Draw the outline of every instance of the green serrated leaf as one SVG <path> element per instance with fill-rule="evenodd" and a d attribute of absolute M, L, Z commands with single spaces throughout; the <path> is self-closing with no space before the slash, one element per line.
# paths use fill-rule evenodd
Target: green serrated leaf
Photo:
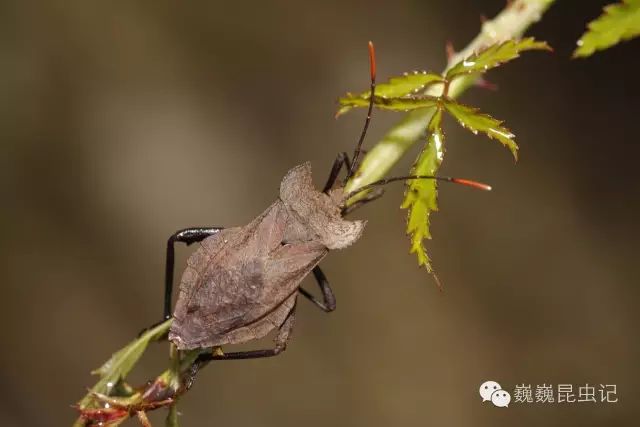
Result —
<path fill-rule="evenodd" d="M 552 50 L 550 46 L 545 42 L 536 41 L 533 37 L 530 37 L 519 40 L 510 39 L 503 42 L 491 45 L 486 48 L 471 55 L 458 63 L 448 70 L 445 77 L 449 80 L 462 75 L 476 73 L 483 73 L 502 64 L 519 57 L 519 53 L 528 50 Z"/>
<path fill-rule="evenodd" d="M 423 96 L 415 97 L 393 98 L 380 98 L 377 96 L 374 97 L 374 106 L 379 109 L 393 111 L 409 111 L 418 109 L 434 107 L 438 102 L 438 98 L 425 95 Z M 354 107 L 368 107 L 369 103 L 369 99 L 362 98 L 358 96 L 348 96 L 340 99 L 339 100 L 341 107 L 338 111 L 338 115 L 342 114 L 350 109 Z"/>
<path fill-rule="evenodd" d="M 390 78 L 388 82 L 376 85 L 375 94 L 376 98 L 400 98 L 417 93 L 429 86 L 436 83 L 442 83 L 444 79 L 440 75 L 432 73 L 422 72 L 414 72 Z M 362 105 L 344 105 L 340 102 L 342 106 L 335 115 L 339 116 L 347 112 L 355 106 L 367 106 L 371 91 L 367 91 L 359 94 L 353 94 L 349 93 L 339 100 L 356 98 L 367 101 Z"/>
<path fill-rule="evenodd" d="M 458 103 L 450 99 L 444 101 L 444 105 L 448 112 L 465 128 L 476 134 L 481 131 L 491 138 L 497 140 L 507 147 L 511 152 L 517 161 L 518 147 L 514 140 L 515 136 L 510 130 L 502 126 L 503 121 L 498 120 L 486 114 L 480 113 L 478 109 Z"/>
<path fill-rule="evenodd" d="M 431 239 L 430 228 L 430 213 L 438 210 L 437 201 L 437 180 L 408 180 L 404 199 L 401 208 L 408 209 L 406 233 L 410 236 L 411 244 L 410 252 L 415 253 L 418 259 L 418 264 L 426 267 L 428 271 L 432 273 L 431 261 L 423 245 L 424 239 Z M 438 109 L 434 114 L 428 126 L 428 140 L 418 157 L 411 171 L 411 175 L 435 175 L 442 162 L 444 153 L 444 135 L 441 128 L 442 110 Z"/>
<path fill-rule="evenodd" d="M 395 76 L 390 78 L 388 82 L 377 84 L 375 90 L 375 96 L 383 98 L 397 98 L 418 93 L 426 87 L 436 83 L 441 83 L 444 81 L 441 75 L 433 73 L 421 72 L 416 72 L 410 73 L 406 73 L 401 76 Z M 370 90 L 359 95 L 362 97 L 368 99 L 370 95 Z"/>
<path fill-rule="evenodd" d="M 588 29 L 578 41 L 578 48 L 573 52 L 573 57 L 588 57 L 598 50 L 604 50 L 620 42 L 631 39 L 640 35 L 640 0 L 624 0 L 622 2 L 606 6 L 602 15 L 587 25 Z"/>

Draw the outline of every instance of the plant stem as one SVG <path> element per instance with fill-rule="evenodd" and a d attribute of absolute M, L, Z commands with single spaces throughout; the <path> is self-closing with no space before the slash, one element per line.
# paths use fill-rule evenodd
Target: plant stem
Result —
<path fill-rule="evenodd" d="M 385 135 L 366 155 L 358 171 L 345 187 L 345 192 L 350 193 L 384 177 L 412 145 L 424 135 L 426 128 L 437 108 L 416 110 L 408 114 Z M 466 48 L 451 57 L 447 65 L 448 69 L 474 52 L 488 45 L 512 38 L 520 37 L 528 27 L 539 20 L 542 15 L 555 0 L 516 0 L 511 2 L 494 19 L 483 23 L 481 32 Z M 141 335 L 111 357 L 98 371 L 101 378 L 88 394 L 78 404 L 80 411 L 99 406 L 106 411 L 110 409 L 96 404 L 92 392 L 108 394 L 114 385 L 123 380 L 138 362 L 150 341 L 155 341 L 161 336 L 168 332 L 171 321 L 166 321 Z M 201 350 L 188 351 L 179 355 L 173 347 L 171 353 L 171 367 L 156 378 L 156 382 L 174 391 L 187 392 L 180 383 L 182 375 L 186 373 L 196 361 Z M 477 76 L 467 75 L 454 80 L 447 89 L 448 97 L 455 98 L 476 82 Z M 171 408 L 166 425 L 177 425 L 177 414 L 174 403 Z M 85 426 L 88 422 L 80 416 L 73 426 Z M 148 422 L 146 414 L 141 410 L 136 413 L 142 422 Z M 117 421 L 122 421 L 131 414 L 125 412 Z M 438 91 L 433 89 L 426 94 L 438 96 Z M 151 406 L 149 410 L 158 408 Z M 358 200 L 355 196 L 351 201 Z"/>
<path fill-rule="evenodd" d="M 345 192 L 350 193 L 370 183 L 384 178 L 390 170 L 402 157 L 425 133 L 428 124 L 435 111 L 434 109 L 419 109 L 406 114 L 365 156 L 357 172 L 345 186 Z M 445 72 L 451 67 L 483 47 L 513 38 L 520 38 L 527 28 L 538 21 L 555 0 L 518 0 L 510 2 L 494 19 L 484 22 L 479 33 L 468 46 L 450 58 Z M 452 98 L 458 97 L 468 88 L 474 85 L 477 80 L 477 75 L 468 75 L 454 80 L 448 89 L 448 96 Z M 427 94 L 438 95 L 431 90 Z M 358 200 L 352 197 L 351 202 Z"/>

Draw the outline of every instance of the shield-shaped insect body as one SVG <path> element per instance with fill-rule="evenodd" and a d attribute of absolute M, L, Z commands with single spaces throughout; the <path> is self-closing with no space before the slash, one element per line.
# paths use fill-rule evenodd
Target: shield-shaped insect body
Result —
<path fill-rule="evenodd" d="M 174 312 L 169 338 L 180 349 L 203 348 L 242 343 L 263 337 L 273 330 L 281 327 L 294 309 L 300 283 L 332 249 L 344 248 L 355 242 L 362 234 L 366 222 L 360 220 L 350 221 L 343 218 L 341 212 L 344 196 L 342 189 L 335 189 L 325 194 L 313 187 L 310 163 L 305 163 L 290 170 L 282 180 L 279 198 L 259 216 L 246 226 L 224 229 L 202 240 L 200 246 L 189 258 L 181 280 L 179 295 Z"/>

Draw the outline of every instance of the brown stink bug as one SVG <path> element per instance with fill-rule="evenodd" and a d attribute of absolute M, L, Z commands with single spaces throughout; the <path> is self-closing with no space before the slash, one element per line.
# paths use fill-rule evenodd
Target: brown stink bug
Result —
<path fill-rule="evenodd" d="M 369 191 L 388 182 L 412 179 L 437 179 L 489 190 L 487 185 L 461 179 L 429 176 L 406 176 L 377 181 L 359 189 L 356 193 L 368 192 L 356 202 L 348 206 L 346 202 L 356 194 L 344 192 L 344 185 L 357 169 L 361 148 L 370 120 L 375 94 L 375 59 L 373 45 L 369 43 L 371 94 L 367 117 L 351 162 L 345 152 L 337 156 L 323 191 L 318 191 L 312 184 L 311 168 L 309 162 L 296 166 L 287 173 L 281 183 L 279 196 L 274 203 L 248 225 L 224 229 L 219 227 L 191 228 L 178 231 L 169 238 L 167 250 L 164 315 L 166 319 L 170 318 L 174 263 L 174 242 L 190 244 L 200 242 L 200 246 L 189 258 L 181 280 L 179 293 L 168 338 L 181 350 L 211 348 L 215 351 L 202 353 L 198 362 L 223 359 L 242 359 L 274 356 L 284 350 L 293 326 L 297 298 L 299 294 L 309 299 L 325 312 L 335 310 L 336 300 L 327 280 L 318 264 L 331 250 L 345 248 L 360 238 L 366 221 L 345 219 L 345 215 L 357 207 L 382 195 L 382 191 Z M 243 343 L 264 337 L 273 330 L 278 330 L 273 349 L 224 353 L 220 346 Z M 299 285 L 309 273 L 313 273 L 322 293 L 322 300 L 317 299 Z M 339 185 L 335 185 L 343 165 L 347 171 L 346 178 Z"/>

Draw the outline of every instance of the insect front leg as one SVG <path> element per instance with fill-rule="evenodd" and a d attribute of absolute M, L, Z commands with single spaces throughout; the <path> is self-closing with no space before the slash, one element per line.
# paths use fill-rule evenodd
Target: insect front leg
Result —
<path fill-rule="evenodd" d="M 175 258 L 175 254 L 174 243 L 179 242 L 185 243 L 187 246 L 194 243 L 199 242 L 223 229 L 222 227 L 194 227 L 178 231 L 169 237 L 167 244 L 165 278 L 165 289 L 163 313 L 163 321 L 171 318 L 171 308 L 173 285 Z"/>
<path fill-rule="evenodd" d="M 285 350 L 292 331 L 295 319 L 295 311 L 296 307 L 294 306 L 289 313 L 283 323 L 280 327 L 274 340 L 275 344 L 275 347 L 271 349 L 256 350 L 225 353 L 213 353 L 201 354 L 197 359 L 197 364 L 200 368 L 204 362 L 205 363 L 214 360 L 236 360 L 262 358 L 275 356 L 281 353 Z"/>
<path fill-rule="evenodd" d="M 325 275 L 318 265 L 312 271 L 315 278 L 322 293 L 323 301 L 319 300 L 308 291 L 301 287 L 298 289 L 301 294 L 308 299 L 325 312 L 330 312 L 335 310 L 336 306 L 336 299 L 334 294 Z"/>
<path fill-rule="evenodd" d="M 336 181 L 342 167 L 345 166 L 347 174 L 351 168 L 351 163 L 348 156 L 346 152 L 340 152 L 337 156 L 332 167 L 330 174 L 323 190 L 324 193 L 328 192 L 332 188 Z"/>
<path fill-rule="evenodd" d="M 373 190 L 368 194 L 350 205 L 343 208 L 341 214 L 345 216 L 362 206 L 379 198 L 384 194 L 384 189 L 380 188 Z"/>

